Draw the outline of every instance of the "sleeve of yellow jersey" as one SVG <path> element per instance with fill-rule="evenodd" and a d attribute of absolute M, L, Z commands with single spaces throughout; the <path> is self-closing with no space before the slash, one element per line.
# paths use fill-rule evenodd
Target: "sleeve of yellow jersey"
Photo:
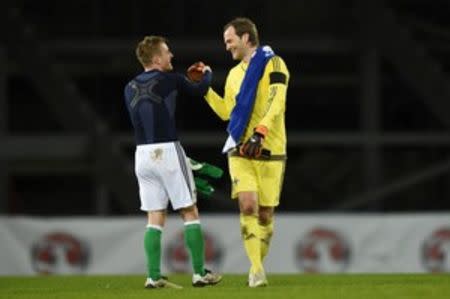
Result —
<path fill-rule="evenodd" d="M 225 121 L 229 120 L 232 111 L 235 105 L 235 98 L 230 90 L 230 74 L 228 74 L 225 85 L 224 94 L 223 98 L 218 94 L 211 88 L 209 88 L 207 93 L 205 96 L 206 101 L 213 110 L 221 119 Z"/>
<path fill-rule="evenodd" d="M 269 83 L 267 92 L 268 98 L 268 107 L 264 116 L 260 122 L 259 125 L 265 126 L 269 133 L 275 119 L 281 114 L 283 114 L 285 110 L 286 95 L 289 78 L 289 72 L 284 61 L 278 56 L 274 56 L 269 62 L 266 66 L 263 76 L 269 76 Z"/>

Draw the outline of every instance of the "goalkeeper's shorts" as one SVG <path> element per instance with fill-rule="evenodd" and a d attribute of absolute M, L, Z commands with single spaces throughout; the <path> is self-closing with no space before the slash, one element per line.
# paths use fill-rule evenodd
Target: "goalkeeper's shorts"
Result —
<path fill-rule="evenodd" d="M 231 195 L 233 199 L 237 198 L 239 192 L 252 191 L 258 193 L 258 205 L 263 206 L 274 207 L 279 205 L 280 196 L 284 178 L 285 166 L 286 160 L 257 160 L 234 156 L 230 156 L 228 160 L 229 164 L 229 170 L 232 186 Z"/>

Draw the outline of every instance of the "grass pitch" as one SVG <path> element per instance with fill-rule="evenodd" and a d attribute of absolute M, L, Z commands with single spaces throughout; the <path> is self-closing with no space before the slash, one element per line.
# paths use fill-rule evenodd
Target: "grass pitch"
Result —
<path fill-rule="evenodd" d="M 289 299 L 304 298 L 328 298 L 363 299 L 406 298 L 410 299 L 421 298 L 450 298 L 450 274 L 390 274 L 384 275 L 376 274 L 294 275 L 268 275 L 269 286 L 262 288 L 251 289 L 245 286 L 246 275 L 225 275 L 221 283 L 213 287 L 197 288 L 191 287 L 190 282 L 191 276 L 185 275 L 173 275 L 169 277 L 170 281 L 180 284 L 185 288 L 181 290 L 169 289 L 143 289 L 145 275 L 137 276 L 133 275 L 125 276 L 30 276 L 19 277 L 0 276 L 0 299 L 62 298 L 66 299 L 95 298 L 140 298 L 166 298 L 170 299 L 185 298 L 217 299 L 264 298 L 285 298 Z"/>

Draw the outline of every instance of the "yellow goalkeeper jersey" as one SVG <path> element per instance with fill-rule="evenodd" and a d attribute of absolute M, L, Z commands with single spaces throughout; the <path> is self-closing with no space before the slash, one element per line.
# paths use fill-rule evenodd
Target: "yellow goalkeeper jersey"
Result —
<path fill-rule="evenodd" d="M 254 107 L 244 134 L 240 142 L 244 142 L 253 134 L 253 130 L 257 125 L 262 125 L 268 128 L 268 133 L 264 141 L 263 147 L 270 150 L 273 155 L 286 155 L 285 109 L 286 105 L 286 96 L 289 79 L 289 72 L 284 61 L 278 56 L 274 56 L 268 62 L 265 67 L 263 75 L 259 82 L 254 103 Z M 229 120 L 232 111 L 236 103 L 236 97 L 239 91 L 249 63 L 241 62 L 230 70 L 226 80 L 224 94 L 223 98 L 210 87 L 205 97 L 206 101 L 219 117 L 225 121 Z"/>

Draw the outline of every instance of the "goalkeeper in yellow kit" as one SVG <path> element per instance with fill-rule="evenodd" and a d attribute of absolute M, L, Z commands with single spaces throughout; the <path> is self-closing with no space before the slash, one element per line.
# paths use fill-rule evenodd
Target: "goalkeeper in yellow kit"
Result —
<path fill-rule="evenodd" d="M 263 265 L 263 261 L 268 252 L 274 224 L 274 208 L 278 206 L 284 175 L 286 156 L 285 107 L 289 73 L 283 59 L 276 55 L 269 46 L 260 47 L 256 25 L 248 18 L 236 18 L 224 26 L 224 42 L 233 59 L 241 62 L 230 70 L 225 83 L 224 97 L 219 96 L 211 87 L 205 96 L 206 101 L 221 119 L 230 121 L 228 127 L 229 137 L 223 150 L 228 155 L 230 176 L 232 181 L 232 199 L 237 198 L 239 202 L 241 231 L 245 249 L 251 264 L 248 281 L 250 287 L 264 286 L 268 284 Z"/>

